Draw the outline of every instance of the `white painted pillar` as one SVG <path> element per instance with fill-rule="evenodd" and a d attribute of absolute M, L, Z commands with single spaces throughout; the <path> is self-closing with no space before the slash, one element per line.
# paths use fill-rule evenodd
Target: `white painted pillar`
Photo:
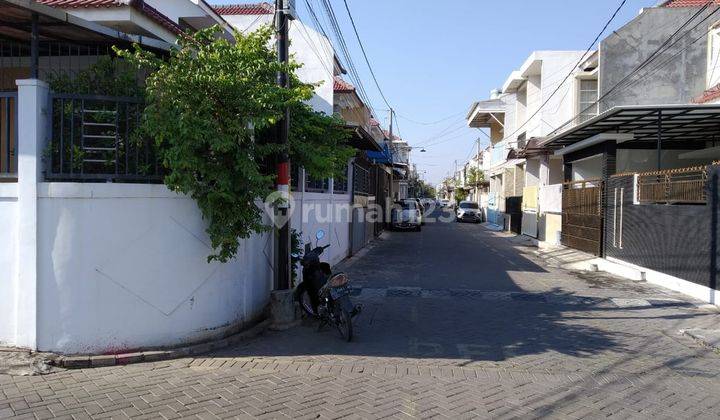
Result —
<path fill-rule="evenodd" d="M 18 90 L 18 245 L 18 280 L 15 304 L 17 317 L 15 336 L 15 344 L 19 347 L 37 350 L 37 299 L 38 267 L 37 246 L 38 240 L 37 193 L 38 183 L 42 181 L 42 158 L 47 133 L 48 103 L 49 88 L 47 84 L 37 79 L 17 80 Z"/>
<path fill-rule="evenodd" d="M 539 181 L 539 185 L 544 186 L 549 185 L 550 175 L 550 162 L 548 156 L 543 156 L 540 160 Z"/>

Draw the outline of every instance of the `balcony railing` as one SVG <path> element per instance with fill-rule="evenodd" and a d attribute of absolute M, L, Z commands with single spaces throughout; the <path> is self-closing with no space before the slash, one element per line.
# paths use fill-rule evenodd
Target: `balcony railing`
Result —
<path fill-rule="evenodd" d="M 142 100 L 136 98 L 66 94 L 52 94 L 51 99 L 51 119 L 48 169 L 46 173 L 46 179 L 56 181 L 107 182 L 130 182 L 153 183 L 162 181 L 162 172 L 154 143 L 141 134 L 140 123 L 144 105 Z"/>
<path fill-rule="evenodd" d="M 17 180 L 17 92 L 0 92 L 0 182 L 13 182 Z"/>
<path fill-rule="evenodd" d="M 638 200 L 640 203 L 653 204 L 703 204 L 707 202 L 706 190 L 705 188 L 707 181 L 707 168 L 703 166 L 644 173 L 638 174 Z"/>

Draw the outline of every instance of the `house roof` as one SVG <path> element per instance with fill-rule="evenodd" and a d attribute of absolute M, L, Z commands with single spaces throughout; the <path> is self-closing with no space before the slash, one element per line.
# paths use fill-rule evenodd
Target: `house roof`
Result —
<path fill-rule="evenodd" d="M 220 15 L 268 15 L 274 13 L 274 6 L 266 1 L 261 3 L 249 3 L 241 4 L 219 5 L 214 5 L 212 6 Z"/>
<path fill-rule="evenodd" d="M 684 7 L 701 7 L 708 3 L 713 2 L 716 4 L 720 5 L 720 0 L 667 0 L 659 6 L 664 7 L 675 8 Z"/>
<path fill-rule="evenodd" d="M 335 76 L 334 79 L 334 92 L 339 93 L 348 93 L 353 92 L 355 91 L 355 87 L 351 84 L 345 81 L 341 78 L 339 76 Z"/>
<path fill-rule="evenodd" d="M 159 11 L 143 1 L 133 0 L 37 0 L 38 3 L 44 4 L 53 7 L 65 9 L 82 8 L 105 8 L 131 6 L 135 9 L 174 34 L 178 34 L 182 33 L 182 28 L 175 22 Z"/>
<path fill-rule="evenodd" d="M 699 96 L 693 99 L 692 102 L 698 104 L 708 103 L 709 102 L 720 98 L 720 84 L 718 84 L 706 90 Z"/>

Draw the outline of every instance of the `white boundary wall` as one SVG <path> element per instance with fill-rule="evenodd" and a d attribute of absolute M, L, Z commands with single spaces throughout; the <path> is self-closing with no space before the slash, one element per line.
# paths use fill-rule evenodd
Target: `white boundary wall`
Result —
<path fill-rule="evenodd" d="M 0 344 L 61 353 L 117 353 L 153 347 L 165 347 L 214 338 L 234 331 L 263 316 L 273 285 L 274 242 L 272 233 L 257 235 L 242 241 L 236 259 L 226 264 L 208 263 L 207 258 L 212 252 L 202 216 L 193 199 L 169 191 L 164 185 L 93 183 L 43 183 L 39 161 L 45 148 L 48 87 L 39 80 L 19 81 L 18 112 L 19 116 L 18 183 L 0 184 L 0 297 Z M 335 265 L 348 256 L 350 245 L 350 194 L 308 193 L 296 194 L 298 207 L 292 217 L 292 226 L 303 232 L 304 241 L 310 240 L 320 228 L 327 233 L 320 245 L 332 244 L 323 259 Z"/>
<path fill-rule="evenodd" d="M 18 84 L 19 145 L 18 150 L 18 183 L 0 185 L 0 263 L 3 269 L 0 275 L 0 344 L 63 353 L 102 353 L 123 352 L 139 348 L 170 346 L 212 338 L 238 329 L 260 317 L 268 302 L 273 280 L 273 243 L 271 234 L 257 235 L 241 242 L 237 258 L 227 264 L 207 263 L 211 251 L 200 211 L 192 199 L 172 192 L 162 185 L 66 183 L 41 183 L 40 161 L 45 149 L 48 86 L 37 80 L 20 80 Z"/>
<path fill-rule="evenodd" d="M 0 183 L 0 314 L 0 346 L 14 344 L 16 331 L 16 317 L 17 309 L 15 305 L 15 298 L 18 278 L 17 253 L 18 210 L 17 198 L 18 192 L 16 183 Z"/>
<path fill-rule="evenodd" d="M 334 180 L 330 179 L 329 192 L 325 193 L 305 192 L 304 185 L 300 185 L 300 190 L 292 193 L 295 205 L 291 219 L 291 226 L 301 234 L 303 244 L 310 243 L 313 248 L 316 244 L 315 234 L 322 229 L 325 233 L 325 238 L 319 242 L 319 245 L 331 245 L 323 254 L 322 260 L 328 262 L 332 267 L 348 257 L 351 245 L 350 228 L 351 197 L 349 193 L 341 194 L 330 193 L 334 190 Z M 352 188 L 352 176 L 350 175 L 347 180 L 348 189 Z M 304 171 L 301 171 L 301 181 L 305 178 Z M 353 173 L 349 169 L 347 173 Z"/>
<path fill-rule="evenodd" d="M 192 199 L 174 193 L 161 185 L 51 183 L 39 184 L 38 219 L 38 349 L 68 353 L 100 353 L 121 352 L 144 347 L 176 345 L 210 338 L 247 324 L 260 316 L 268 300 L 272 284 L 272 238 L 270 234 L 258 235 L 242 242 L 237 257 L 227 264 L 208 263 L 207 258 L 212 252 L 200 211 Z"/>

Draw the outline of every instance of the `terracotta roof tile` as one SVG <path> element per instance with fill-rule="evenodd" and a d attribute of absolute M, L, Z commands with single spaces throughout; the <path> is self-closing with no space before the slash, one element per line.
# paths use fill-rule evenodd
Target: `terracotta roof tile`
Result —
<path fill-rule="evenodd" d="M 37 0 L 38 3 L 41 3 L 49 6 L 61 8 L 69 8 L 92 7 L 98 7 L 125 6 L 131 3 L 127 0 Z"/>
<path fill-rule="evenodd" d="M 339 76 L 335 76 L 334 79 L 334 92 L 342 93 L 345 92 L 353 92 L 355 91 L 355 87 L 351 84 L 345 81 L 341 78 Z"/>
<path fill-rule="evenodd" d="M 710 88 L 705 91 L 698 97 L 693 99 L 692 102 L 698 104 L 707 103 L 714 100 L 720 98 L 720 83 Z"/>
<path fill-rule="evenodd" d="M 274 6 L 266 1 L 261 3 L 234 4 L 228 5 L 213 5 L 212 7 L 219 15 L 266 15 L 274 13 Z"/>
<path fill-rule="evenodd" d="M 98 8 L 103 7 L 107 8 L 114 7 L 130 6 L 136 9 L 154 21 L 175 34 L 182 34 L 182 29 L 178 24 L 156 9 L 142 1 L 134 0 L 35 0 L 38 2 L 50 6 L 64 9 L 81 8 Z"/>
<path fill-rule="evenodd" d="M 701 7 L 708 3 L 712 2 L 716 4 L 716 5 L 720 5 L 720 0 L 669 0 L 664 3 L 660 6 L 663 7 L 675 8 L 684 7 Z"/>

